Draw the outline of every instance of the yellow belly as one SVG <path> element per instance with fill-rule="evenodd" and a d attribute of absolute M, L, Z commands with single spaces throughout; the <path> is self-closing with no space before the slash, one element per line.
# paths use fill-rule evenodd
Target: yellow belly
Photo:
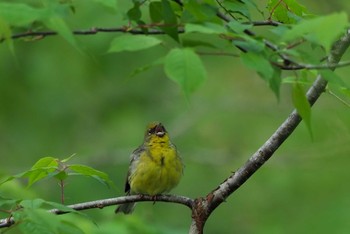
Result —
<path fill-rule="evenodd" d="M 176 149 L 172 148 L 157 148 L 141 153 L 140 157 L 135 164 L 134 172 L 130 176 L 129 181 L 132 194 L 146 194 L 151 196 L 163 193 L 168 192 L 178 184 L 181 178 L 183 169 L 183 165 L 181 159 L 177 154 Z"/>

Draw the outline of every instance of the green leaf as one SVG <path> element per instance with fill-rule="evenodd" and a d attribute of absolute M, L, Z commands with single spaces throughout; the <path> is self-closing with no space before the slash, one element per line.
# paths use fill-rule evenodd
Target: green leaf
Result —
<path fill-rule="evenodd" d="M 2 197 L 1 195 L 0 197 L 0 207 L 4 208 L 5 210 L 8 207 L 12 207 L 19 203 L 21 201 L 19 200 L 11 199 Z"/>
<path fill-rule="evenodd" d="M 297 82 L 293 84 L 292 96 L 292 100 L 295 107 L 299 115 L 301 116 L 305 123 L 307 127 L 311 137 L 313 136 L 312 132 L 311 123 L 311 107 L 305 95 L 305 92 L 303 86 L 299 83 Z"/>
<path fill-rule="evenodd" d="M 260 54 L 249 52 L 241 54 L 241 58 L 242 62 L 248 67 L 256 71 L 264 80 L 268 81 L 273 78 L 274 73 L 274 69 L 268 60 L 261 54 Z"/>
<path fill-rule="evenodd" d="M 267 59 L 263 53 L 258 54 L 256 53 L 249 52 L 241 54 L 241 58 L 242 62 L 248 67 L 256 71 L 260 76 L 262 78 L 269 84 L 269 86 L 276 96 L 278 100 L 279 99 L 281 80 L 281 70 L 271 65 L 270 61 Z"/>
<path fill-rule="evenodd" d="M 133 71 L 130 75 L 130 77 L 136 76 L 136 75 L 140 73 L 148 70 L 156 66 L 164 64 L 164 57 L 161 57 L 157 59 L 151 63 L 138 68 Z"/>
<path fill-rule="evenodd" d="M 108 9 L 115 11 L 118 9 L 117 4 L 117 0 L 94 0 L 94 1 L 107 8 Z"/>
<path fill-rule="evenodd" d="M 172 38 L 176 41 L 179 41 L 178 30 L 177 19 L 173 9 L 172 8 L 168 0 L 162 0 L 163 17 L 165 26 L 163 27 L 162 28 L 163 31 Z"/>
<path fill-rule="evenodd" d="M 84 233 L 74 222 L 73 220 L 71 221 L 64 220 L 64 218 L 50 213 L 43 209 L 26 209 L 21 211 L 15 212 L 13 216 L 15 220 L 18 225 L 19 230 L 24 234 L 32 234 L 53 233 L 78 234 Z"/>
<path fill-rule="evenodd" d="M 252 25 L 248 24 L 243 24 L 237 21 L 230 21 L 227 25 L 230 29 L 237 33 L 241 33 L 240 34 L 244 32 L 245 30 L 250 29 L 253 27 Z"/>
<path fill-rule="evenodd" d="M 33 8 L 25 4 L 17 3 L 11 3 L 1 2 L 0 5 L 0 18 L 6 22 L 10 25 L 15 26 L 26 26 L 36 21 L 40 20 L 45 12 L 44 10 Z"/>
<path fill-rule="evenodd" d="M 54 208 L 64 212 L 66 212 L 78 214 L 83 216 L 85 217 L 87 216 L 83 213 L 73 209 L 60 203 L 52 202 L 53 201 L 48 201 L 38 198 L 40 199 L 24 200 L 18 203 L 24 208 L 27 209 L 35 209 L 42 208 L 49 209 Z"/>
<path fill-rule="evenodd" d="M 182 49 L 177 48 L 170 51 L 166 57 L 165 62 L 165 71 L 168 77 L 179 84 L 187 97 L 194 91 L 203 83 L 207 76 L 205 68 L 201 61 L 199 57 L 195 52 L 188 48 Z"/>
<path fill-rule="evenodd" d="M 319 70 L 319 74 L 321 74 L 322 78 L 323 78 L 329 82 L 329 84 L 333 84 L 341 88 L 344 88 L 349 89 L 349 86 L 342 80 L 340 76 L 339 76 L 334 72 L 330 70 Z"/>
<path fill-rule="evenodd" d="M 217 24 L 209 22 L 204 22 L 206 23 L 198 24 L 189 23 L 185 25 L 185 29 L 186 33 L 195 32 L 197 32 L 207 34 L 226 34 L 227 32 L 226 28 L 224 26 Z"/>
<path fill-rule="evenodd" d="M 82 175 L 86 176 L 91 177 L 108 186 L 109 187 L 115 187 L 114 183 L 110 179 L 106 173 L 100 171 L 88 166 L 77 164 L 73 164 L 75 165 L 69 165 L 69 169 L 74 172 L 78 173 L 78 175 Z M 73 173 L 69 173 L 70 175 L 74 175 Z"/>
<path fill-rule="evenodd" d="M 31 200 L 24 200 L 19 203 L 23 208 L 30 208 L 34 209 L 39 208 L 43 205 L 45 201 L 42 199 L 35 199 Z"/>
<path fill-rule="evenodd" d="M 61 181 L 65 180 L 68 176 L 67 172 L 63 170 L 59 170 L 61 171 L 56 171 L 58 172 L 54 174 L 54 177 L 59 180 Z"/>
<path fill-rule="evenodd" d="M 284 84 L 294 84 L 298 82 L 298 83 L 305 86 L 306 85 L 312 85 L 312 83 L 314 82 L 305 80 L 303 81 L 299 80 L 297 81 L 295 78 L 295 76 L 286 76 L 288 77 L 283 77 L 282 82 Z"/>
<path fill-rule="evenodd" d="M 75 155 L 76 156 L 75 152 L 74 154 L 73 154 L 67 158 L 66 158 L 60 161 L 63 163 L 65 163 L 72 159 Z"/>
<path fill-rule="evenodd" d="M 228 1 L 224 1 L 225 8 L 231 13 L 235 13 L 239 14 L 243 16 L 249 20 L 250 20 L 251 17 L 250 14 L 247 4 L 244 3 L 244 1 L 238 0 L 230 0 Z"/>
<path fill-rule="evenodd" d="M 135 3 L 133 7 L 134 8 L 129 9 L 127 13 L 127 15 L 130 21 L 134 21 L 137 22 L 141 19 L 142 13 L 140 9 L 140 5 L 139 3 Z"/>
<path fill-rule="evenodd" d="M 12 37 L 11 39 L 12 32 L 10 27 L 8 23 L 6 22 L 0 17 L 0 40 L 5 39 L 6 42 L 12 54 L 15 55 L 15 52 Z"/>
<path fill-rule="evenodd" d="M 343 12 L 341 13 L 336 13 L 326 16 L 319 17 L 307 20 L 302 21 L 298 24 L 294 26 L 282 36 L 281 41 L 292 41 L 297 39 L 304 38 L 308 40 L 313 43 L 315 43 L 324 47 L 328 54 L 331 48 L 331 47 L 336 40 L 343 34 L 345 29 L 348 27 L 347 14 Z"/>
<path fill-rule="evenodd" d="M 260 53 L 261 52 L 265 49 L 265 44 L 261 41 L 246 35 L 241 34 L 240 37 L 244 40 L 235 40 L 234 39 L 233 44 L 243 49 L 248 52 Z"/>
<path fill-rule="evenodd" d="M 0 185 L 11 180 L 19 178 L 28 178 L 28 186 L 27 184 L 28 188 L 36 182 L 42 179 L 47 177 L 51 177 L 58 168 L 58 163 L 57 159 L 50 157 L 45 157 L 40 159 L 33 165 L 31 169 L 22 173 L 12 176 L 10 176 L 0 183 Z"/>
<path fill-rule="evenodd" d="M 132 51 L 136 51 L 146 49 L 152 47 L 161 43 L 162 41 L 156 38 L 151 36 L 141 35 L 130 35 L 126 34 L 126 35 L 119 36 L 117 37 L 112 41 L 109 49 L 108 52 Z"/>
<path fill-rule="evenodd" d="M 208 1 L 205 2 L 201 1 L 184 1 L 183 4 L 184 2 L 182 17 L 181 21 L 187 23 L 189 22 L 200 23 L 206 22 L 219 23 L 221 22 L 217 16 L 216 17 L 217 11 L 216 3 L 215 3 Z"/>
<path fill-rule="evenodd" d="M 307 8 L 301 5 L 295 0 L 286 0 L 282 1 L 278 0 L 269 0 L 268 4 L 267 5 L 268 10 L 271 12 L 273 11 L 272 15 L 273 19 L 286 24 L 295 23 L 297 18 L 296 16 L 300 17 L 299 18 L 304 16 L 304 15 L 308 14 Z"/>
<path fill-rule="evenodd" d="M 211 48 L 217 48 L 214 46 L 218 46 L 215 44 L 213 44 L 210 42 L 199 39 L 189 39 L 183 38 L 182 41 L 182 45 L 185 47 L 201 47 L 199 46 Z"/>
<path fill-rule="evenodd" d="M 43 22 L 46 26 L 54 31 L 55 31 L 73 46 L 73 47 L 78 48 L 78 46 L 76 42 L 76 40 L 71 30 L 67 25 L 63 19 L 57 16 L 53 16 Z"/>
<path fill-rule="evenodd" d="M 21 231 L 21 233 L 28 234 L 54 233 L 58 233 L 58 230 L 60 226 L 59 218 L 43 209 L 39 209 L 27 208 L 13 213 L 13 217 L 16 223 L 18 223 L 18 226 Z"/>
<path fill-rule="evenodd" d="M 280 97 L 281 78 L 281 69 L 274 67 L 273 68 L 274 71 L 272 77 L 269 81 L 269 86 L 274 93 L 278 101 Z"/>
<path fill-rule="evenodd" d="M 162 3 L 157 1 L 158 2 L 151 2 L 149 5 L 150 16 L 153 23 L 157 23 L 162 21 L 163 19 L 163 7 Z"/>
<path fill-rule="evenodd" d="M 36 182 L 46 177 L 51 173 L 55 171 L 58 167 L 58 159 L 51 157 L 45 157 L 40 159 L 32 166 L 32 167 L 30 171 L 32 172 L 29 174 L 28 175 L 29 180 L 28 183 L 28 188 Z"/>

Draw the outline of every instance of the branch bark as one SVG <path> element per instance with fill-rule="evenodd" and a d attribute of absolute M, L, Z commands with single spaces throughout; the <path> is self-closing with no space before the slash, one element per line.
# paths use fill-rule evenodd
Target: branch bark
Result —
<path fill-rule="evenodd" d="M 181 204 L 186 206 L 192 209 L 194 201 L 193 199 L 187 197 L 174 195 L 159 195 L 155 197 L 154 196 L 140 195 L 133 195 L 129 196 L 125 196 L 113 198 L 98 200 L 87 202 L 75 204 L 66 206 L 77 211 L 97 208 L 101 209 L 108 206 L 114 206 L 120 204 L 131 202 L 138 202 L 149 201 L 156 202 L 154 201 L 161 202 L 168 202 Z M 2 219 L 0 221 L 0 228 L 9 227 L 15 224 L 15 220 L 11 217 L 10 218 Z M 58 215 L 64 214 L 69 212 L 56 209 L 52 209 L 47 211 Z"/>
<path fill-rule="evenodd" d="M 194 203 L 194 206 L 192 210 L 192 221 L 189 233 L 194 234 L 203 233 L 203 229 L 206 222 L 211 213 L 235 191 L 241 186 L 266 162 L 282 144 L 293 132 L 300 123 L 302 119 L 295 109 L 289 116 L 263 145 L 250 157 L 246 163 L 230 176 L 215 189 L 205 197 L 197 198 Z M 328 58 L 329 65 L 334 69 L 339 62 L 341 58 L 350 45 L 350 36 L 349 31 L 342 38 L 335 43 Z M 308 100 L 311 106 L 314 104 L 324 91 L 328 82 L 319 75 L 306 94 Z"/>

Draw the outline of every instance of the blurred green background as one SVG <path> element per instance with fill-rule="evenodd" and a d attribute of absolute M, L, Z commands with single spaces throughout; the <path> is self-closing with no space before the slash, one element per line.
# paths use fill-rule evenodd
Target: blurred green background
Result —
<path fill-rule="evenodd" d="M 89 178 L 69 177 L 65 192 L 67 204 L 113 197 L 123 195 L 125 178 L 131 151 L 142 143 L 144 128 L 149 121 L 158 120 L 164 123 L 181 154 L 186 165 L 184 176 L 180 184 L 172 193 L 192 197 L 204 196 L 244 163 L 276 129 L 292 110 L 290 88 L 287 84 L 282 87 L 281 98 L 279 102 L 263 81 L 253 72 L 245 68 L 237 58 L 213 56 L 201 56 L 210 78 L 191 97 L 188 103 L 178 86 L 166 77 L 161 67 L 153 68 L 134 77 L 129 76 L 135 69 L 166 53 L 167 49 L 160 47 L 140 52 L 112 54 L 106 54 L 110 42 L 116 35 L 112 33 L 77 37 L 83 51 L 78 51 L 57 35 L 33 42 L 15 41 L 15 58 L 4 43 L 0 44 L 0 176 L 15 174 L 27 170 L 41 157 L 51 156 L 63 159 L 75 153 L 72 162 L 87 165 L 108 173 L 119 189 L 115 191 Z M 328 94 L 324 94 L 312 110 L 312 124 L 314 136 L 312 140 L 303 122 L 262 169 L 215 211 L 208 221 L 205 228 L 206 233 L 346 233 L 350 228 L 350 188 L 349 184 L 350 146 L 350 109 Z M 190 210 L 179 205 L 158 202 L 154 205 L 150 203 L 140 203 L 132 216 L 114 216 L 114 207 L 86 211 L 96 222 L 97 226 L 90 221 L 75 217 L 86 233 L 187 233 L 190 223 Z M 40 198 L 59 202 L 60 196 L 58 183 L 53 179 L 40 182 L 27 191 L 23 181 L 9 182 L 0 188 L 1 193 L 12 197 L 29 198 Z M 83 4 L 70 23 L 73 28 L 88 28 L 92 26 L 113 27 L 122 16 L 98 15 L 105 10 L 96 5 Z M 350 10 L 349 4 L 345 1 L 300 1 L 316 14 L 323 14 L 343 10 Z M 337 72 L 344 80 L 348 79 L 349 68 L 341 68 Z"/>

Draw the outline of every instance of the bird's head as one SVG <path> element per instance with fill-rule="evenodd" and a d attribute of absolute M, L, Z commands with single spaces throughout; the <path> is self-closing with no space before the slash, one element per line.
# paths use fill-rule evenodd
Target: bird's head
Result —
<path fill-rule="evenodd" d="M 169 141 L 169 137 L 167 132 L 164 126 L 159 122 L 153 122 L 149 124 L 148 125 L 145 134 L 145 142 L 154 142 L 152 143 L 159 142 L 165 142 Z"/>

